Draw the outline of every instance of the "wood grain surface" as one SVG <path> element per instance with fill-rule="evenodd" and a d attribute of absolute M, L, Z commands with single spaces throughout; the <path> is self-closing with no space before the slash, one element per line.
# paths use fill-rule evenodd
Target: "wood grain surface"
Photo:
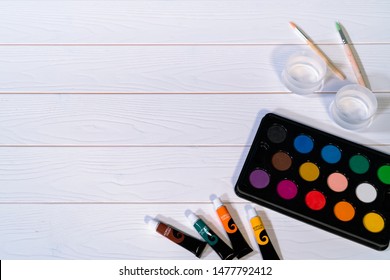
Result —
<path fill-rule="evenodd" d="M 285 0 L 265 1 L 258 0 L 240 1 L 140 1 L 0 1 L 0 259 L 196 259 L 193 255 L 150 230 L 145 223 L 145 216 L 156 217 L 199 237 L 183 214 L 189 208 L 207 220 L 215 231 L 228 241 L 210 202 L 210 195 L 217 194 L 225 202 L 255 251 L 244 259 L 261 259 L 244 208 L 249 203 L 234 193 L 234 186 L 262 117 L 269 112 L 276 112 L 342 137 L 390 154 L 390 2 L 386 0 L 370 1 L 289 1 Z M 277 250 L 284 259 L 390 259 L 390 249 L 379 252 L 301 222 L 263 207 L 252 204 L 261 214 Z M 340 21 L 346 29 L 370 87 L 378 97 L 378 111 L 371 126 L 360 132 L 347 131 L 337 126 L 329 115 L 329 107 L 338 88 L 356 81 L 335 26 L 336 19 Z M 299 96 L 287 90 L 279 78 L 286 60 L 293 52 L 309 49 L 288 25 L 292 20 L 306 32 L 348 77 L 343 82 L 329 73 L 321 92 L 308 96 Z M 209 247 L 202 258 L 211 260 L 219 258 Z"/>

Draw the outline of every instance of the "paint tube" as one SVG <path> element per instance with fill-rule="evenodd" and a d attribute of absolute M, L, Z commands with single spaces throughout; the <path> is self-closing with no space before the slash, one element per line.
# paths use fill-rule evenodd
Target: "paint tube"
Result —
<path fill-rule="evenodd" d="M 237 225 L 232 218 L 227 208 L 221 201 L 219 198 L 213 198 L 212 201 L 215 209 L 224 228 L 230 240 L 237 257 L 239 259 L 252 252 L 253 251 L 243 236 Z"/>
<path fill-rule="evenodd" d="M 203 220 L 190 211 L 186 211 L 186 215 L 189 220 L 194 227 L 206 242 L 209 244 L 222 260 L 230 260 L 235 257 L 235 253 L 220 237 L 216 235 L 216 233 L 211 230 Z"/>
<path fill-rule="evenodd" d="M 256 210 L 252 207 L 248 206 L 247 209 L 248 216 L 253 230 L 256 241 L 257 242 L 262 256 L 264 260 L 278 260 L 280 259 L 272 244 L 261 219 L 257 214 Z"/>
<path fill-rule="evenodd" d="M 207 243 L 203 241 L 191 236 L 176 228 L 172 226 L 155 219 L 148 219 L 148 224 L 151 228 L 166 238 L 175 243 L 186 249 L 192 253 L 197 257 L 200 258 L 202 253 L 206 247 Z"/>

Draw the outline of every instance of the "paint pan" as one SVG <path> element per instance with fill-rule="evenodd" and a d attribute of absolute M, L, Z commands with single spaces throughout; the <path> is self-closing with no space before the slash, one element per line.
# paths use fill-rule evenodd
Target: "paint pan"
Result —
<path fill-rule="evenodd" d="M 262 120 L 243 166 L 235 187 L 237 195 L 269 208 L 377 250 L 383 250 L 388 247 L 390 235 L 390 156 L 386 154 L 331 134 L 269 112 Z"/>

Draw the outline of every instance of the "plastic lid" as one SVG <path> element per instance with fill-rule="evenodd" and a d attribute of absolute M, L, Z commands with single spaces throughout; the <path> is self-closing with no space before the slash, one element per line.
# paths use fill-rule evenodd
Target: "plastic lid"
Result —
<path fill-rule="evenodd" d="M 245 207 L 247 211 L 248 217 L 250 219 L 251 219 L 256 216 L 257 216 L 257 214 L 256 210 L 252 207 L 248 205 L 248 206 Z"/>
<path fill-rule="evenodd" d="M 188 219 L 191 223 L 193 225 L 195 224 L 198 219 L 199 221 L 199 217 L 197 216 L 189 210 L 187 210 L 185 214 Z"/>
<path fill-rule="evenodd" d="M 219 198 L 214 198 L 212 201 L 214 205 L 214 208 L 217 209 L 222 206 L 223 206 L 223 204 Z"/>
<path fill-rule="evenodd" d="M 147 221 L 149 228 L 155 231 L 157 228 L 160 222 L 158 220 L 154 219 L 151 219 Z"/>

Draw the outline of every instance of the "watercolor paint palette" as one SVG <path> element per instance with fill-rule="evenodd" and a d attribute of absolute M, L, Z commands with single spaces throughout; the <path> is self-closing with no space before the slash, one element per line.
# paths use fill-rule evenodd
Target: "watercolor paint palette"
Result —
<path fill-rule="evenodd" d="M 235 189 L 238 196 L 354 241 L 365 245 L 377 250 L 383 250 L 388 247 L 390 234 L 390 156 L 383 153 L 269 112 L 262 120 L 236 184 Z"/>

